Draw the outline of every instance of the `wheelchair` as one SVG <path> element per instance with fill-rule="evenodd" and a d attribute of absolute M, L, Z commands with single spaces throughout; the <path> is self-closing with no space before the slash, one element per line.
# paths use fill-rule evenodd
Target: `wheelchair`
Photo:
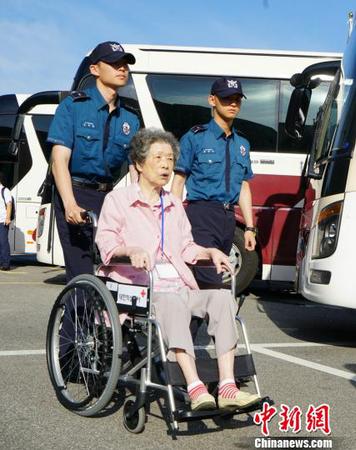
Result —
<path fill-rule="evenodd" d="M 240 330 L 246 352 L 235 357 L 234 375 L 238 384 L 252 381 L 261 400 L 248 408 L 236 410 L 207 410 L 191 411 L 189 398 L 185 388 L 186 382 L 178 363 L 167 360 L 166 351 L 159 323 L 154 318 L 151 299 L 153 291 L 153 273 L 147 270 L 148 285 L 126 285 L 105 277 L 87 274 L 77 276 L 63 289 L 56 300 L 50 315 L 47 331 L 46 346 L 47 364 L 51 382 L 60 403 L 69 410 L 82 416 L 98 416 L 104 412 L 118 391 L 130 392 L 123 403 L 123 425 L 130 433 L 141 433 L 144 429 L 150 403 L 163 393 L 166 398 L 166 415 L 174 433 L 178 431 L 180 422 L 220 417 L 226 419 L 238 414 L 248 413 L 262 408 L 263 402 L 271 403 L 269 397 L 261 397 L 256 371 L 245 326 L 239 314 L 245 296 L 240 295 L 236 323 Z M 213 394 L 217 390 L 218 371 L 217 360 L 213 358 L 197 358 L 196 363 L 199 376 Z M 110 261 L 110 265 L 129 264 L 129 258 Z M 97 223 L 95 214 L 87 212 L 95 232 Z M 231 293 L 235 299 L 235 277 L 231 275 Z M 120 323 L 119 313 L 128 313 L 124 323 Z M 96 274 L 102 265 L 96 267 Z"/>

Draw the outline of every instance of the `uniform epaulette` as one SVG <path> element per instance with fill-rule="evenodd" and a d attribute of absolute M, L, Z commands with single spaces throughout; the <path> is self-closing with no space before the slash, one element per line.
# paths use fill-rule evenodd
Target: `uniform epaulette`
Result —
<path fill-rule="evenodd" d="M 192 127 L 190 131 L 191 131 L 195 134 L 199 132 L 203 131 L 207 129 L 207 126 L 205 125 L 196 125 Z"/>
<path fill-rule="evenodd" d="M 247 135 L 242 131 L 238 129 L 236 129 L 236 133 L 240 136 L 246 139 L 247 139 Z"/>
<path fill-rule="evenodd" d="M 86 92 L 82 91 L 72 91 L 70 94 L 71 98 L 72 96 L 73 101 L 84 100 L 90 98 L 87 94 Z"/>
<path fill-rule="evenodd" d="M 123 103 L 121 106 L 122 107 L 132 113 L 138 116 L 140 116 L 140 114 L 139 109 L 134 107 L 135 106 L 127 105 Z"/>

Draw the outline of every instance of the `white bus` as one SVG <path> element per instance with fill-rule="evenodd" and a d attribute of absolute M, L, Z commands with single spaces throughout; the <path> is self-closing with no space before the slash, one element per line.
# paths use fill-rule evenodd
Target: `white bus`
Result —
<path fill-rule="evenodd" d="M 306 172 L 307 180 L 305 194 L 305 204 L 300 229 L 297 259 L 298 278 L 297 283 L 298 290 L 308 299 L 325 304 L 351 308 L 356 308 L 356 271 L 354 263 L 356 246 L 356 166 L 355 148 L 356 128 L 356 31 L 351 32 L 354 23 L 350 22 L 350 35 L 340 67 L 335 66 L 336 73 L 324 103 L 319 111 L 316 127 L 315 137 L 311 150 Z M 303 103 L 303 87 L 298 87 L 299 93 L 292 96 L 291 103 L 296 102 L 290 108 L 295 110 L 300 107 L 300 99 Z M 298 127 L 302 130 L 303 122 L 295 118 Z M 303 113 L 307 113 L 308 102 L 304 102 Z"/>
<path fill-rule="evenodd" d="M 242 288 L 249 284 L 258 269 L 258 277 L 264 280 L 295 282 L 295 258 L 300 216 L 304 194 L 301 182 L 301 174 L 307 151 L 310 147 L 313 133 L 313 118 L 325 97 L 329 83 L 321 83 L 314 93 L 303 139 L 296 142 L 284 133 L 284 123 L 292 88 L 289 82 L 290 77 L 311 64 L 339 59 L 342 55 L 323 53 L 175 47 L 169 47 L 125 45 L 125 49 L 135 55 L 137 62 L 132 68 L 130 83 L 119 92 L 125 104 L 137 110 L 143 126 L 161 127 L 172 132 L 179 138 L 194 125 L 207 122 L 212 115 L 206 99 L 213 81 L 217 76 L 236 76 L 241 79 L 247 98 L 236 121 L 237 128 L 251 142 L 251 158 L 255 176 L 251 182 L 255 220 L 259 230 L 257 252 L 246 252 L 243 247 L 242 217 L 236 208 L 236 229 L 233 256 L 240 265 L 237 283 Z M 22 151 L 27 155 L 27 171 L 24 175 L 15 177 L 12 186 L 22 192 L 24 183 L 26 194 L 17 195 L 18 213 L 15 230 L 23 228 L 22 221 L 26 213 L 20 203 L 25 200 L 38 207 L 40 198 L 35 194 L 45 175 L 50 150 L 45 142 L 46 134 L 55 106 L 42 104 L 55 102 L 56 92 L 38 94 L 26 99 L 31 108 L 23 107 L 22 143 L 19 153 L 19 163 L 13 163 L 13 168 L 22 164 Z M 38 261 L 51 264 L 64 264 L 55 225 L 48 203 L 39 208 L 39 221 L 36 244 Z M 88 71 L 87 56 L 78 69 L 72 88 L 80 90 L 94 82 Z M 119 177 L 119 185 L 128 182 L 123 171 Z M 33 216 L 31 231 L 36 227 Z M 22 99 L 12 96 L 20 105 Z M 20 124 L 16 129 L 19 135 Z"/>

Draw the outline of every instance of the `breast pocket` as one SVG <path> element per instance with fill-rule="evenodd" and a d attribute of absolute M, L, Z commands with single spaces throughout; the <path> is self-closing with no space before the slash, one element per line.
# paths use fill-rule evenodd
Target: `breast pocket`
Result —
<path fill-rule="evenodd" d="M 112 144 L 108 150 L 108 159 L 111 166 L 114 167 L 118 166 L 127 160 L 129 149 L 130 140 L 128 138 L 121 135 L 115 135 L 112 140 Z"/>
<path fill-rule="evenodd" d="M 223 156 L 219 154 L 215 153 L 200 153 L 198 156 L 199 169 L 203 177 L 212 180 L 217 180 L 221 178 L 221 174 L 223 169 L 222 167 L 223 163 Z"/>
<path fill-rule="evenodd" d="M 98 130 L 86 129 L 79 129 L 76 134 L 76 146 L 83 154 L 83 159 L 90 159 L 96 157 L 98 152 L 99 148 L 100 135 Z"/>
<path fill-rule="evenodd" d="M 232 161 L 232 180 L 239 185 L 240 185 L 245 178 L 247 174 L 248 168 L 248 161 L 244 158 L 239 157 L 235 155 L 235 156 Z"/>

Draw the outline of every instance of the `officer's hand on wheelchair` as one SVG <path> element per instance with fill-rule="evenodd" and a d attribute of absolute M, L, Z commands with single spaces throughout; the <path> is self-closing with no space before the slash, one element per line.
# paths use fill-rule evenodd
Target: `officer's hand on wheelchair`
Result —
<path fill-rule="evenodd" d="M 148 252 L 143 249 L 139 247 L 127 247 L 126 250 L 126 256 L 130 257 L 131 265 L 136 268 L 141 269 L 151 270 L 152 268 L 151 262 L 150 259 Z"/>
<path fill-rule="evenodd" d="M 210 250 L 209 248 L 210 257 L 214 264 L 217 270 L 218 275 L 219 274 L 223 272 L 227 272 L 227 271 L 231 273 L 233 272 L 228 256 L 219 250 L 215 248 L 211 248 Z"/>
<path fill-rule="evenodd" d="M 65 217 L 67 222 L 71 224 L 77 225 L 87 223 L 86 216 L 87 215 L 83 215 L 83 211 L 85 214 L 86 210 L 82 208 L 76 204 L 72 205 L 68 206 L 70 207 L 65 208 Z"/>

